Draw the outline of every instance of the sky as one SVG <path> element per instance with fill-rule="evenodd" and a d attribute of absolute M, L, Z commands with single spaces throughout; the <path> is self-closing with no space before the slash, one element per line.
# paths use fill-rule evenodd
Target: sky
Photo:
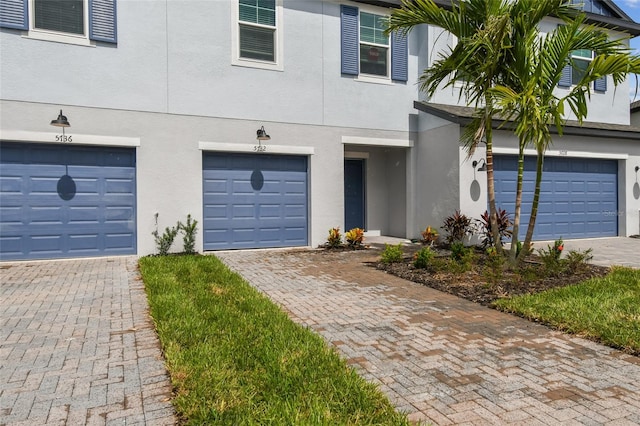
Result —
<path fill-rule="evenodd" d="M 640 0 L 614 0 L 618 6 L 622 9 L 636 22 L 640 22 Z M 630 94 L 629 94 L 631 101 L 640 100 L 640 87 L 638 90 L 639 94 L 635 94 L 636 89 L 635 86 L 635 79 L 632 78 L 630 81 Z M 640 35 L 631 40 L 631 45 L 632 49 L 635 49 L 635 54 L 640 55 Z M 640 86 L 640 76 L 638 76 L 639 80 L 638 83 Z"/>

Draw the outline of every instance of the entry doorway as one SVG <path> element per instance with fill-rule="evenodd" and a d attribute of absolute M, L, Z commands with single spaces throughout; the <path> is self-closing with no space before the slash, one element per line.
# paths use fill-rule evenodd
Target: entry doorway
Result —
<path fill-rule="evenodd" d="M 345 159 L 344 166 L 344 174 L 345 178 L 344 187 L 345 211 L 345 231 L 355 228 L 365 229 L 365 164 L 365 159 Z"/>

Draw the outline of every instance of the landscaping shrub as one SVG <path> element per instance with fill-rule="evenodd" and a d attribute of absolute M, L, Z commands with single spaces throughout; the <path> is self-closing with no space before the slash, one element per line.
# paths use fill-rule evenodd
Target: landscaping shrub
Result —
<path fill-rule="evenodd" d="M 500 239 L 500 243 L 502 244 L 504 238 L 511 238 L 512 234 L 512 230 L 511 230 L 513 223 L 505 209 L 498 209 L 497 216 L 497 222 Z M 490 216 L 488 211 L 485 211 L 481 216 L 480 222 L 480 226 L 482 244 L 482 248 L 485 248 L 495 246 L 495 242 L 493 240 L 493 236 L 491 231 Z"/>
<path fill-rule="evenodd" d="M 421 232 L 422 239 L 421 242 L 423 245 L 427 245 L 431 246 L 436 243 L 437 243 L 439 237 L 438 233 L 436 229 L 431 227 L 432 226 L 428 226 L 425 230 Z"/>
<path fill-rule="evenodd" d="M 571 273 L 575 273 L 579 271 L 584 269 L 589 261 L 593 260 L 592 249 L 590 248 L 584 251 L 576 250 L 570 250 L 567 254 L 565 261 L 567 268 Z"/>
<path fill-rule="evenodd" d="M 353 228 L 346 233 L 345 238 L 347 243 L 350 247 L 355 248 L 362 246 L 364 238 L 364 230 L 360 228 Z"/>
<path fill-rule="evenodd" d="M 192 220 L 190 213 L 188 214 L 186 223 L 179 222 L 178 225 L 179 229 L 184 233 L 183 240 L 183 248 L 185 253 L 190 254 L 195 254 L 195 243 L 197 228 L 198 220 Z"/>
<path fill-rule="evenodd" d="M 505 257 L 497 251 L 496 247 L 487 247 L 486 253 L 487 255 L 487 262 L 485 267 L 483 273 L 488 282 L 494 284 L 501 280 L 503 276 L 503 272 L 505 261 Z"/>
<path fill-rule="evenodd" d="M 398 263 L 402 261 L 403 257 L 402 244 L 393 245 L 385 244 L 385 248 L 381 255 L 381 261 L 388 264 L 391 263 Z"/>
<path fill-rule="evenodd" d="M 547 249 L 542 249 L 538 250 L 538 253 L 542 262 L 546 274 L 552 276 L 556 276 L 560 274 L 563 270 L 565 265 L 560 260 L 562 253 L 564 249 L 564 245 L 562 237 L 554 242 L 554 246 L 547 246 Z"/>
<path fill-rule="evenodd" d="M 432 268 L 433 261 L 435 254 L 430 247 L 425 247 L 415 253 L 414 258 L 414 267 L 420 269 Z"/>
<path fill-rule="evenodd" d="M 329 248 L 336 248 L 341 246 L 342 244 L 342 238 L 339 227 L 336 227 L 329 230 L 329 235 L 327 240 L 326 245 Z"/>
<path fill-rule="evenodd" d="M 158 229 L 158 218 L 159 214 L 157 212 L 155 215 L 155 221 L 156 229 L 152 232 L 155 242 L 157 250 L 160 255 L 167 255 L 171 247 L 180 228 L 180 222 L 177 222 L 176 227 L 166 227 L 164 233 L 160 236 Z"/>
<path fill-rule="evenodd" d="M 449 268 L 452 272 L 457 273 L 461 273 L 469 271 L 472 269 L 476 259 L 472 248 L 465 247 L 462 242 L 458 241 L 451 244 L 451 260 L 449 263 Z"/>
<path fill-rule="evenodd" d="M 466 236 L 473 234 L 473 229 L 472 220 L 458 210 L 456 210 L 454 214 L 444 219 L 443 228 L 447 234 L 446 238 L 446 242 L 450 244 L 463 241 Z"/>

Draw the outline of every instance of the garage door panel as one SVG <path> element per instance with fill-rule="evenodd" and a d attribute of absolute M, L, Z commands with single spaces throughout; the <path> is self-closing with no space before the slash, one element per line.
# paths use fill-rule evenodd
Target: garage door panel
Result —
<path fill-rule="evenodd" d="M 541 186 L 541 194 L 534 238 L 539 240 L 560 238 L 582 238 L 598 236 L 617 236 L 617 219 L 606 217 L 607 212 L 617 212 L 617 161 L 611 160 L 565 158 L 550 157 L 545 159 L 543 179 Z M 496 156 L 496 200 L 498 205 L 513 214 L 515 195 L 515 174 L 517 159 L 513 156 Z M 534 194 L 523 190 L 523 209 L 520 238 L 524 237 L 529 218 L 530 204 Z M 525 165 L 525 183 L 535 179 L 535 161 L 526 160 Z M 514 187 L 508 191 L 503 191 L 504 182 Z"/>
<path fill-rule="evenodd" d="M 208 250 L 242 248 L 281 247 L 307 244 L 307 157 L 291 156 L 215 153 L 204 153 L 203 158 L 204 249 Z M 287 232 L 288 227 L 296 230 Z"/>
<path fill-rule="evenodd" d="M 135 254 L 135 150 L 126 148 L 92 147 L 6 143 L 1 144 L 2 177 L 3 189 L 0 193 L 2 208 L 0 212 L 1 237 L 0 256 L 4 259 L 59 258 L 64 257 L 92 256 L 104 254 Z M 75 192 L 58 193 L 58 185 L 63 175 L 70 176 L 75 186 Z M 110 235 L 121 235 L 115 239 Z"/>

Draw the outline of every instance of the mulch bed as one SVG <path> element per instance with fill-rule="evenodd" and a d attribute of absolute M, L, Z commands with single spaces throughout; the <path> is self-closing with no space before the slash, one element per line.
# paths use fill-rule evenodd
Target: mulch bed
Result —
<path fill-rule="evenodd" d="M 505 269 L 500 279 L 489 279 L 486 274 L 486 264 L 487 256 L 483 251 L 477 250 L 476 254 L 477 262 L 473 267 L 471 271 L 459 273 L 444 271 L 433 272 L 423 269 L 418 269 L 413 266 L 413 254 L 423 246 L 415 245 L 404 247 L 404 261 L 400 263 L 385 264 L 380 262 L 374 262 L 369 265 L 394 275 L 484 305 L 490 305 L 494 300 L 518 295 L 535 293 L 554 288 L 576 284 L 593 277 L 601 277 L 609 273 L 609 268 L 587 264 L 574 273 L 565 272 L 555 276 L 549 276 L 544 273 L 544 268 L 535 255 L 528 258 L 523 267 L 524 271 Z M 435 249 L 439 256 L 448 257 L 449 251 L 442 249 Z"/>

